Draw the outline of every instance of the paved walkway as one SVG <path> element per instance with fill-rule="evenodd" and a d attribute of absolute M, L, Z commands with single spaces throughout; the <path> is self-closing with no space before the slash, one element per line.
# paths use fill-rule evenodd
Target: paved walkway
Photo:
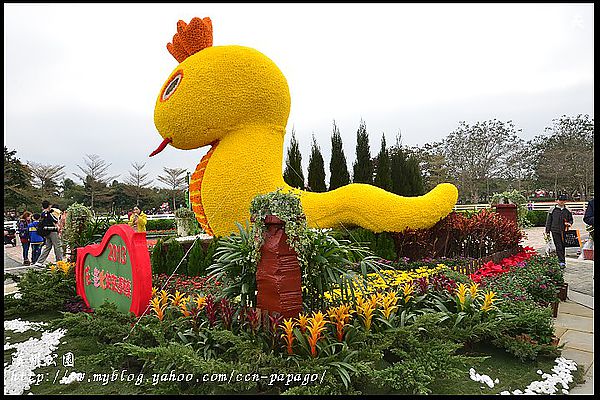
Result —
<path fill-rule="evenodd" d="M 566 255 L 566 265 L 563 277 L 568 284 L 567 302 L 560 302 L 558 315 L 555 321 L 555 335 L 560 338 L 559 344 L 564 344 L 562 354 L 565 358 L 574 360 L 578 365 L 583 367 L 586 381 L 581 385 L 575 386 L 569 394 L 593 394 L 594 342 L 594 260 L 579 260 L 578 248 L 567 248 Z M 523 243 L 524 246 L 531 246 L 543 255 L 545 244 L 544 235 L 545 227 L 534 227 L 526 230 L 527 238 Z M 581 215 L 574 215 L 574 229 L 578 229 L 583 243 L 589 236 L 586 230 Z"/>

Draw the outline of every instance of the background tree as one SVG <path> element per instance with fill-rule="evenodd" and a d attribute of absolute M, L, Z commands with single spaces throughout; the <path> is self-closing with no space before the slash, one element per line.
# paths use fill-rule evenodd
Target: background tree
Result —
<path fill-rule="evenodd" d="M 526 194 L 533 191 L 534 163 L 535 150 L 531 143 L 519 138 L 514 144 L 514 150 L 509 155 L 506 160 L 506 165 L 501 174 L 502 179 L 507 183 L 501 190 L 508 191 L 515 189 Z"/>
<path fill-rule="evenodd" d="M 401 143 L 401 135 L 398 134 L 394 145 L 390 147 L 389 151 L 390 165 L 390 174 L 391 186 L 390 191 L 393 193 L 404 196 L 408 195 L 409 190 L 407 185 L 406 172 L 406 156 Z"/>
<path fill-rule="evenodd" d="M 315 192 L 323 192 L 327 191 L 325 180 L 324 161 L 319 147 L 317 143 L 314 135 L 313 134 L 311 150 L 311 154 L 309 159 L 308 172 L 308 186 L 310 191 Z"/>
<path fill-rule="evenodd" d="M 108 190 L 107 186 L 108 182 L 111 182 L 120 175 L 108 176 L 107 169 L 113 164 L 107 163 L 96 154 L 93 154 L 84 156 L 84 166 L 76 165 L 81 170 L 82 174 L 74 173 L 72 174 L 81 179 L 87 192 L 90 194 L 90 206 L 93 210 L 95 202 L 97 196 L 103 196 L 102 201 L 105 202 L 108 195 Z"/>
<path fill-rule="evenodd" d="M 64 171 L 65 165 L 57 165 L 43 164 L 35 162 L 27 162 L 32 175 L 32 184 L 39 189 L 40 189 L 42 197 L 55 196 L 59 196 L 60 184 L 65 174 Z"/>
<path fill-rule="evenodd" d="M 135 201 L 137 206 L 139 206 L 142 189 L 148 187 L 152 180 L 147 177 L 149 173 L 142 173 L 142 169 L 145 167 L 146 163 L 140 163 L 134 162 L 131 164 L 134 170 L 129 172 L 129 176 L 125 182 L 134 187 L 135 195 Z"/>
<path fill-rule="evenodd" d="M 62 185 L 62 193 L 63 205 L 65 209 L 72 204 L 78 202 L 76 203 L 84 204 L 87 198 L 84 186 L 78 184 L 69 178 L 64 178 Z"/>
<path fill-rule="evenodd" d="M 333 124 L 333 131 L 331 139 L 332 147 L 330 166 L 330 181 L 329 190 L 333 190 L 350 183 L 350 178 L 346 158 L 343 149 L 342 139 L 338 128 L 334 119 Z"/>
<path fill-rule="evenodd" d="M 420 161 L 424 187 L 424 191 L 429 191 L 439 184 L 447 182 L 452 183 L 458 183 L 449 175 L 445 154 L 444 156 L 443 142 L 434 142 L 432 143 L 427 143 L 421 148 L 415 149 L 415 154 Z"/>
<path fill-rule="evenodd" d="M 419 196 L 425 193 L 422 176 L 420 168 L 419 161 L 415 154 L 410 154 L 407 159 L 405 165 L 405 171 L 407 192 L 406 195 L 409 196 Z"/>
<path fill-rule="evenodd" d="M 390 166 L 390 157 L 388 151 L 386 147 L 385 134 L 382 134 L 381 147 L 377 157 L 376 166 L 376 170 L 375 174 L 374 185 L 383 189 L 387 191 L 391 191 L 392 187 L 391 173 Z"/>
<path fill-rule="evenodd" d="M 540 186 L 550 188 L 555 195 L 559 192 L 567 192 L 573 195 L 580 193 L 583 199 L 587 199 L 590 195 L 594 180 L 594 120 L 587 115 L 579 115 L 572 117 L 564 115 L 552 121 L 552 125 L 544 130 L 547 135 L 540 135 L 532 140 L 532 146 L 536 152 L 534 156 L 535 172 Z"/>
<path fill-rule="evenodd" d="M 22 163 L 16 156 L 16 150 L 11 151 L 4 145 L 4 210 L 16 212 L 18 208 L 32 208 L 38 202 L 32 192 L 31 178 L 31 172 L 28 166 Z"/>
<path fill-rule="evenodd" d="M 444 155 L 446 159 L 449 174 L 458 178 L 459 195 L 466 196 L 470 202 L 477 203 L 490 197 L 492 192 L 497 190 L 492 184 L 492 180 L 500 176 L 515 148 L 515 143 L 518 139 L 514 125 L 511 121 L 504 122 L 494 119 L 488 121 L 478 122 L 472 126 L 462 121 L 457 129 L 449 134 L 444 141 Z"/>
<path fill-rule="evenodd" d="M 283 177 L 285 182 L 289 185 L 296 188 L 304 189 L 304 177 L 302 169 L 302 157 L 300 152 L 298 143 L 295 137 L 295 131 L 292 129 L 290 144 L 288 149 Z"/>
<path fill-rule="evenodd" d="M 358 131 L 357 132 L 356 159 L 353 165 L 353 183 L 360 183 L 373 184 L 373 166 L 371 158 L 368 134 L 366 130 L 366 123 L 361 119 Z"/>
<path fill-rule="evenodd" d="M 134 203 L 139 206 L 139 191 L 136 186 L 119 182 L 114 180 L 109 188 L 109 192 L 111 199 L 111 213 L 114 213 L 118 215 L 124 215 L 128 210 L 132 209 Z"/>
<path fill-rule="evenodd" d="M 177 209 L 176 203 L 176 199 L 178 192 L 180 195 L 187 185 L 187 181 L 186 170 L 182 168 L 173 168 L 163 167 L 164 174 L 157 177 L 158 180 L 167 186 L 171 194 L 173 203 L 173 211 Z"/>

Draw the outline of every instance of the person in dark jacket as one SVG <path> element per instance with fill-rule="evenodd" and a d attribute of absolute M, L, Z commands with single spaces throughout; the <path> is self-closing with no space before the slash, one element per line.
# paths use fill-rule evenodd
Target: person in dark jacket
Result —
<path fill-rule="evenodd" d="M 567 195 L 559 195 L 557 199 L 557 204 L 551 208 L 548 212 L 545 229 L 546 235 L 551 234 L 556 248 L 556 253 L 559 260 L 559 265 L 565 266 L 565 249 L 564 234 L 565 230 L 568 230 L 573 223 L 573 217 L 571 211 L 566 207 Z"/>
<path fill-rule="evenodd" d="M 588 203 L 583 220 L 587 225 L 594 225 L 594 199 L 593 199 L 588 202 Z"/>

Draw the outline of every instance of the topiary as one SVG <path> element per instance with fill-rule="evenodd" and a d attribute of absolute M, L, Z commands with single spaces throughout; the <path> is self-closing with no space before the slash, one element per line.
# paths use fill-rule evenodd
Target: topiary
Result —
<path fill-rule="evenodd" d="M 165 262 L 166 262 L 165 253 L 163 246 L 163 239 L 159 238 L 156 244 L 154 245 L 151 256 L 151 261 L 152 273 L 157 274 L 166 273 L 166 269 Z"/>
<path fill-rule="evenodd" d="M 205 253 L 202 246 L 199 242 L 193 244 L 192 250 L 190 250 L 188 262 L 188 276 L 201 276 L 204 271 L 204 267 Z"/>
<path fill-rule="evenodd" d="M 165 245 L 167 249 L 165 257 L 165 273 L 169 274 L 169 275 L 173 273 L 184 257 L 185 254 L 182 246 L 174 237 L 165 241 Z M 179 274 L 186 269 L 185 261 L 183 261 L 177 270 Z"/>

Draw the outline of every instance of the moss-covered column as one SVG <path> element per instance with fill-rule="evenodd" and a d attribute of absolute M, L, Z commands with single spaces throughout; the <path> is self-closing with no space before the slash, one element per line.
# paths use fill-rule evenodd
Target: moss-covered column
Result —
<path fill-rule="evenodd" d="M 284 229 L 285 223 L 274 215 L 266 215 L 265 223 L 264 243 L 260 250 L 261 255 L 257 268 L 256 280 L 257 288 L 257 308 L 271 312 L 278 312 L 286 318 L 297 317 L 302 310 L 301 273 L 297 255 L 287 242 L 288 238 Z"/>

